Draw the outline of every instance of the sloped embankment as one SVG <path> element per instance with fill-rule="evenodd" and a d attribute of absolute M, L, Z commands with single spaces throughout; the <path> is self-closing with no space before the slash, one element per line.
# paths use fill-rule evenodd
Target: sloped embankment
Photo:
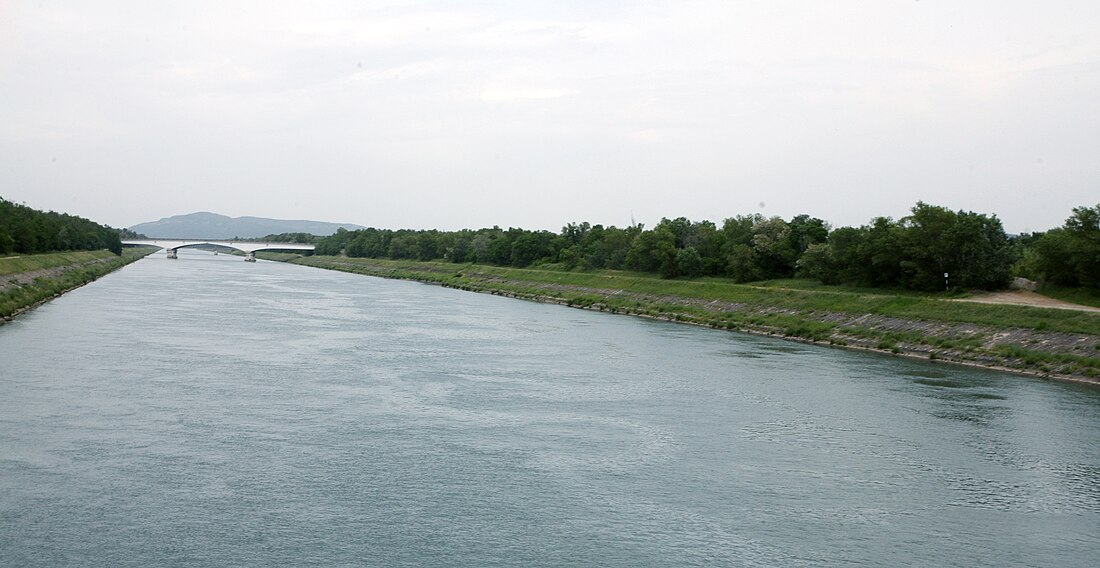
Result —
<path fill-rule="evenodd" d="M 42 303 L 118 269 L 151 253 L 155 249 L 125 249 L 120 257 L 108 251 L 76 251 L 0 258 L 0 323 L 8 321 L 13 317 Z"/>
<path fill-rule="evenodd" d="M 992 306 L 906 296 L 846 294 L 821 291 L 770 289 L 724 283 L 668 281 L 631 275 L 581 274 L 544 270 L 515 270 L 481 266 L 327 257 L 302 257 L 293 263 L 384 277 L 417 280 L 461 289 L 570 306 L 661 319 L 816 343 L 977 366 L 1100 385 L 1100 315 L 1020 306 Z"/>

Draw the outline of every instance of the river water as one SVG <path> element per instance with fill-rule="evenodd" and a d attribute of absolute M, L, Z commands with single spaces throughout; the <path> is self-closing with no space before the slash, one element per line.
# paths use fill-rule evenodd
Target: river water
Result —
<path fill-rule="evenodd" d="M 1100 554 L 1100 390 L 1009 375 L 844 351 L 440 288 L 195 251 L 170 262 L 160 252 L 22 316 L 0 329 L 0 566 L 302 565 L 455 566 L 836 566 L 1095 566 Z"/>

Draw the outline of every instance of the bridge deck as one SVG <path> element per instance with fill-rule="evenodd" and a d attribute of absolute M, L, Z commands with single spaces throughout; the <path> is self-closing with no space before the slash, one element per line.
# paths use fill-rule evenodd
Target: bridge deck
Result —
<path fill-rule="evenodd" d="M 234 241 L 207 239 L 126 239 L 121 241 L 123 245 L 150 246 L 171 250 L 192 246 L 207 245 L 215 245 L 240 250 L 246 253 L 267 250 L 313 251 L 316 247 L 311 244 L 267 242 L 243 241 Z"/>

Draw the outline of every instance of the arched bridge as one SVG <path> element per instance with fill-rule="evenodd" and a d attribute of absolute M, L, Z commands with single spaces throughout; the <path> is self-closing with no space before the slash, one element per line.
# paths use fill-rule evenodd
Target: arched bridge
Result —
<path fill-rule="evenodd" d="M 154 240 L 122 240 L 122 245 L 151 246 L 166 249 L 168 258 L 173 259 L 177 258 L 177 250 L 181 248 L 204 245 L 215 245 L 239 250 L 246 253 L 244 261 L 255 262 L 255 252 L 265 250 L 302 251 L 314 251 L 314 245 L 310 244 L 288 243 L 276 243 L 245 241 L 231 241 L 200 239 L 187 240 L 165 239 L 156 239 Z"/>

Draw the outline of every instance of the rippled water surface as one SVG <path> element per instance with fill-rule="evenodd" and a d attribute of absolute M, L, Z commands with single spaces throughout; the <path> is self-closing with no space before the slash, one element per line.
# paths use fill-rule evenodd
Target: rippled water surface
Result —
<path fill-rule="evenodd" d="M 1095 566 L 1100 554 L 1100 391 L 1023 377 L 915 362 L 288 265 L 191 252 L 171 262 L 158 253 L 0 327 L 0 566 L 205 565 L 551 566 L 806 565 Z"/>

